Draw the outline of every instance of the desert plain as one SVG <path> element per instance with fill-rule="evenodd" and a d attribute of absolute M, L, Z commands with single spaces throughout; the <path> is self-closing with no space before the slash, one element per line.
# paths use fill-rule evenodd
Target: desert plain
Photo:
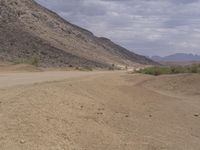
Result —
<path fill-rule="evenodd" d="M 76 71 L 43 71 L 32 69 L 26 66 L 18 66 L 15 71 L 1 66 L 0 77 L 0 150 L 200 150 L 200 74 L 194 74 L 166 75 L 156 77 L 154 76 L 138 74 L 132 74 L 125 71 L 94 71 L 90 72 Z"/>

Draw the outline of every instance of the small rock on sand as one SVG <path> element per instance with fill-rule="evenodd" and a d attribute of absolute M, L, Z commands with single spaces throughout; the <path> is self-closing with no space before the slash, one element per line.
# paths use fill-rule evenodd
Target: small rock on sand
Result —
<path fill-rule="evenodd" d="M 20 144 L 25 144 L 25 140 L 20 140 Z"/>

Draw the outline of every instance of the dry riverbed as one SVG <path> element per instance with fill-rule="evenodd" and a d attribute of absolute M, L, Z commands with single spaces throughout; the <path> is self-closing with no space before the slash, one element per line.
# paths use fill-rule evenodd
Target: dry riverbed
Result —
<path fill-rule="evenodd" d="M 0 149 L 3 150 L 134 150 L 200 150 L 200 93 L 200 75 L 189 75 L 167 76 L 155 77 L 135 74 L 135 75 L 124 72 L 46 72 L 12 73 L 0 73 Z"/>

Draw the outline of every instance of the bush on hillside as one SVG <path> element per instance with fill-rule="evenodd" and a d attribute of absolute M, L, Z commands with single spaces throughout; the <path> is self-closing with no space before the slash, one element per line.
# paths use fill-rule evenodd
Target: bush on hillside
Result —
<path fill-rule="evenodd" d="M 28 64 L 38 67 L 39 65 L 39 59 L 36 57 L 32 57 L 34 58 L 26 59 L 19 59 L 14 62 L 14 64 Z"/>

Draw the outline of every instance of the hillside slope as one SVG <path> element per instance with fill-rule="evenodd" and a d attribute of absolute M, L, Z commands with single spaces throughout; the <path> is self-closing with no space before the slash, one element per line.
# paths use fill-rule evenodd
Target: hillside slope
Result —
<path fill-rule="evenodd" d="M 77 26 L 70 23 L 63 19 L 53 12 L 43 7 L 32 0 L 0 0 L 0 60 L 17 62 L 17 61 L 33 59 L 33 58 L 38 60 L 41 66 L 64 66 L 68 65 L 81 66 L 106 67 L 110 66 L 111 64 L 126 65 L 133 65 L 137 63 L 146 64 L 154 64 L 154 62 L 147 58 L 133 53 L 105 38 L 99 38 L 95 36 L 90 32 Z"/>

